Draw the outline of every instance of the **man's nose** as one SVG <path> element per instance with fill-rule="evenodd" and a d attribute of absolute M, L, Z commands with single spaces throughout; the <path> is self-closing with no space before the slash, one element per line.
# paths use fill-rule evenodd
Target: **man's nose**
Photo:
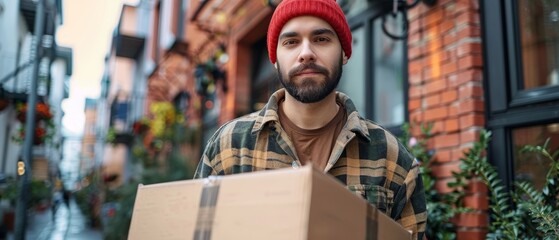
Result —
<path fill-rule="evenodd" d="M 299 57 L 299 62 L 304 64 L 316 61 L 316 56 L 311 44 L 309 41 L 304 41 L 301 46 L 301 51 Z"/>

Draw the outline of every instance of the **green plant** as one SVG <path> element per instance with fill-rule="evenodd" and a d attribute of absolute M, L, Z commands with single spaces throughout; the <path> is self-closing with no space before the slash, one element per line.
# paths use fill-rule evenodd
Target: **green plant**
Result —
<path fill-rule="evenodd" d="M 187 132 L 188 128 L 185 128 L 184 118 L 180 115 L 176 113 L 176 109 L 169 103 L 158 103 L 152 105 L 151 110 L 154 117 L 152 120 L 143 119 L 133 125 L 133 129 L 136 134 L 132 142 L 131 151 L 131 160 L 139 170 L 134 174 L 134 177 L 115 189 L 106 189 L 105 200 L 111 207 L 111 215 L 107 217 L 108 221 L 104 230 L 104 238 L 117 240 L 120 239 L 127 239 L 128 230 L 130 225 L 138 184 L 150 184 L 174 181 L 180 180 L 191 179 L 195 170 L 188 158 L 180 154 L 180 148 L 188 139 L 183 138 L 186 134 L 189 138 L 193 133 Z"/>
<path fill-rule="evenodd" d="M 426 236 L 430 239 L 455 239 L 456 235 L 455 231 L 456 227 L 451 220 L 457 213 L 469 211 L 465 208 L 461 207 L 460 201 L 463 196 L 463 191 L 456 191 L 446 194 L 440 194 L 435 187 L 438 179 L 433 173 L 432 168 L 434 164 L 433 160 L 434 150 L 428 150 L 427 143 L 432 136 L 431 132 L 432 124 L 423 125 L 419 126 L 421 130 L 421 138 L 416 138 L 411 136 L 410 128 L 410 124 L 404 124 L 403 129 L 403 135 L 400 139 L 413 156 L 421 163 L 420 167 L 420 171 L 424 187 L 427 206 L 427 223 Z M 453 185 L 452 181 L 449 185 Z"/>
<path fill-rule="evenodd" d="M 88 221 L 91 226 L 97 226 L 100 221 L 99 211 L 100 197 L 99 195 L 101 191 L 99 184 L 100 179 L 98 171 L 91 171 L 82 181 L 82 187 L 73 194 L 77 204 L 81 211 L 84 215 Z"/>
<path fill-rule="evenodd" d="M 17 189 L 18 189 L 17 185 L 17 181 L 13 177 L 9 177 L 6 181 L 0 188 L 0 199 L 8 201 L 10 205 L 15 206 L 17 195 Z"/>
<path fill-rule="evenodd" d="M 31 207 L 35 207 L 39 206 L 48 202 L 52 199 L 52 195 L 50 185 L 50 183 L 46 181 L 40 180 L 35 180 L 35 179 L 30 182 L 29 186 L 30 190 L 30 197 L 28 206 L 31 208 Z"/>
<path fill-rule="evenodd" d="M 488 162 L 485 152 L 492 133 L 485 131 L 481 131 L 479 141 L 475 143 L 473 148 L 468 151 L 462 161 L 462 172 L 456 174 L 459 178 L 468 179 L 478 178 L 488 186 L 490 198 L 491 221 L 487 238 L 492 239 L 559 239 L 559 211 L 558 198 L 559 189 L 558 185 L 559 177 L 559 150 L 552 154 L 547 151 L 549 140 L 542 146 L 525 146 L 522 151 L 539 153 L 551 160 L 551 165 L 546 176 L 546 183 L 541 192 L 535 189 L 531 183 L 515 181 L 513 191 L 507 191 L 498 175 L 496 168 Z"/>

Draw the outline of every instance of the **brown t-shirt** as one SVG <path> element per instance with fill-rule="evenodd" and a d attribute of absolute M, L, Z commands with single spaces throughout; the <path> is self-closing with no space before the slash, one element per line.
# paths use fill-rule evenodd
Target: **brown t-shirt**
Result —
<path fill-rule="evenodd" d="M 333 147 L 338 136 L 347 119 L 347 114 L 342 104 L 338 103 L 339 107 L 338 113 L 336 115 L 331 121 L 321 128 L 309 130 L 300 128 L 293 123 L 285 114 L 280 103 L 279 106 L 279 119 L 282 126 L 293 142 L 295 146 L 297 155 L 302 164 L 305 165 L 311 162 L 314 167 L 321 170 L 325 169 Z"/>

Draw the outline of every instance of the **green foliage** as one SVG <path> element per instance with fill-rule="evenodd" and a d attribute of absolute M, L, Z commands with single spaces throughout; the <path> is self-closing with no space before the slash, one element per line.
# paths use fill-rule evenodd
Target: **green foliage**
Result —
<path fill-rule="evenodd" d="M 17 195 L 17 189 L 18 189 L 17 185 L 17 181 L 13 177 L 9 177 L 8 179 L 7 177 L 6 183 L 1 186 L 0 187 L 0 199 L 4 200 L 8 200 L 9 203 L 13 206 L 14 206 L 16 201 Z"/>
<path fill-rule="evenodd" d="M 427 143 L 431 136 L 430 132 L 431 126 L 421 126 L 422 134 L 421 141 L 411 137 L 409 125 L 404 125 L 404 135 L 401 139 L 408 149 L 421 163 L 420 168 L 425 189 L 427 203 L 428 219 L 426 234 L 429 239 L 456 239 L 455 227 L 451 220 L 456 214 L 472 211 L 463 206 L 462 200 L 467 183 L 473 180 L 482 181 L 488 188 L 490 200 L 491 220 L 489 227 L 488 239 L 559 239 L 559 187 L 559 149 L 552 154 L 548 150 L 549 140 L 542 146 L 524 146 L 520 152 L 536 153 L 550 160 L 549 170 L 546 176 L 546 183 L 540 192 L 531 183 L 518 181 L 514 183 L 514 191 L 510 192 L 504 186 L 495 167 L 489 163 L 485 153 L 491 137 L 491 132 L 481 130 L 479 139 L 465 154 L 461 161 L 461 171 L 453 174 L 454 180 L 447 185 L 455 190 L 449 194 L 441 194 L 436 191 L 435 186 L 438 180 L 433 174 L 431 169 L 434 164 L 432 160 L 433 152 L 428 150 Z"/>
<path fill-rule="evenodd" d="M 428 150 L 427 143 L 432 136 L 431 133 L 432 125 L 421 125 L 422 136 L 419 140 L 411 136 L 409 124 L 405 124 L 403 128 L 404 133 L 400 140 L 410 152 L 421 164 L 420 169 L 421 175 L 425 190 L 425 194 L 427 206 L 427 225 L 426 234 L 429 239 L 456 239 L 455 226 L 451 220 L 458 212 L 463 212 L 463 208 L 458 208 L 453 205 L 463 196 L 462 192 L 458 191 L 454 193 L 446 194 L 440 194 L 435 188 L 437 180 L 432 171 L 433 162 L 432 162 L 434 153 L 432 150 Z"/>
<path fill-rule="evenodd" d="M 514 182 L 515 190 L 510 192 L 504 187 L 495 167 L 489 163 L 485 155 L 485 151 L 491 136 L 491 132 L 481 131 L 479 141 L 475 143 L 473 148 L 468 151 L 462 161 L 462 172 L 456 175 L 469 179 L 477 177 L 488 186 L 490 198 L 491 220 L 489 227 L 488 239 L 559 239 L 559 211 L 558 198 L 559 189 L 557 185 L 559 178 L 559 161 L 557 157 L 558 153 L 551 154 L 547 151 L 548 141 L 542 146 L 525 146 L 521 151 L 526 152 L 535 152 L 550 159 L 551 163 L 546 179 L 546 183 L 541 193 L 528 182 Z"/>
<path fill-rule="evenodd" d="M 34 179 L 29 182 L 29 197 L 27 205 L 28 208 L 32 208 L 41 204 L 47 203 L 51 200 L 52 196 L 50 185 L 47 181 L 36 180 Z M 3 187 L 0 187 L 0 199 L 4 199 L 9 201 L 11 205 L 15 205 L 17 197 L 18 185 L 18 181 L 14 178 L 9 177 Z"/>
<path fill-rule="evenodd" d="M 195 170 L 188 158 L 180 154 L 180 145 L 186 141 L 182 135 L 186 133 L 189 136 L 194 133 L 186 132 L 191 129 L 184 130 L 183 121 L 175 117 L 174 112 L 171 117 L 169 114 L 161 114 L 169 119 L 174 119 L 178 121 L 167 121 L 163 129 L 160 129 L 161 134 L 150 139 L 149 145 L 146 148 L 144 140 L 148 131 L 138 132 L 131 147 L 132 155 L 132 161 L 139 170 L 132 179 L 115 189 L 110 189 L 106 190 L 106 194 L 105 203 L 110 202 L 116 204 L 116 211 L 114 216 L 110 217 L 104 231 L 104 239 L 113 240 L 127 239 L 128 233 L 138 186 L 140 183 L 144 185 L 190 179 L 191 179 Z"/>
<path fill-rule="evenodd" d="M 100 194 L 101 188 L 99 182 L 99 174 L 97 171 L 93 171 L 85 178 L 87 182 L 84 186 L 73 194 L 74 198 L 82 213 L 88 220 L 90 225 L 97 226 L 100 222 L 98 209 L 97 207 L 100 200 L 99 192 Z"/>

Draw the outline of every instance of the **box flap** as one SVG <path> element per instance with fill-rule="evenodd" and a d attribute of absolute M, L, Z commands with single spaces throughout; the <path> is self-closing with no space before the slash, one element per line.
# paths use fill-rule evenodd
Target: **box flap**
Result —
<path fill-rule="evenodd" d="M 341 239 L 365 239 L 366 229 L 367 205 L 366 201 L 347 190 L 343 184 L 333 177 L 315 169 L 313 172 L 312 200 L 310 214 L 309 232 L 308 239 L 325 240 L 330 239 L 334 240 Z"/>
<path fill-rule="evenodd" d="M 377 210 L 378 232 L 378 239 L 383 239 L 381 240 L 387 239 L 400 240 L 411 239 L 411 234 L 406 230 L 398 223 L 383 213 Z"/>
<path fill-rule="evenodd" d="M 288 239 L 306 239 L 308 216 L 310 202 L 311 168 L 302 168 L 296 170 L 290 169 L 273 170 L 228 176 L 222 179 L 216 207 L 213 230 L 212 239 Z"/>
<path fill-rule="evenodd" d="M 168 183 L 149 185 L 140 185 L 137 192 L 128 239 L 147 239 L 151 240 L 156 239 L 183 239 L 187 236 L 194 236 L 194 230 L 196 218 L 191 216 L 197 216 L 200 198 L 200 193 L 202 190 L 202 180 L 193 180 L 189 181 L 181 181 Z M 186 237 L 187 240 L 191 237 Z"/>

